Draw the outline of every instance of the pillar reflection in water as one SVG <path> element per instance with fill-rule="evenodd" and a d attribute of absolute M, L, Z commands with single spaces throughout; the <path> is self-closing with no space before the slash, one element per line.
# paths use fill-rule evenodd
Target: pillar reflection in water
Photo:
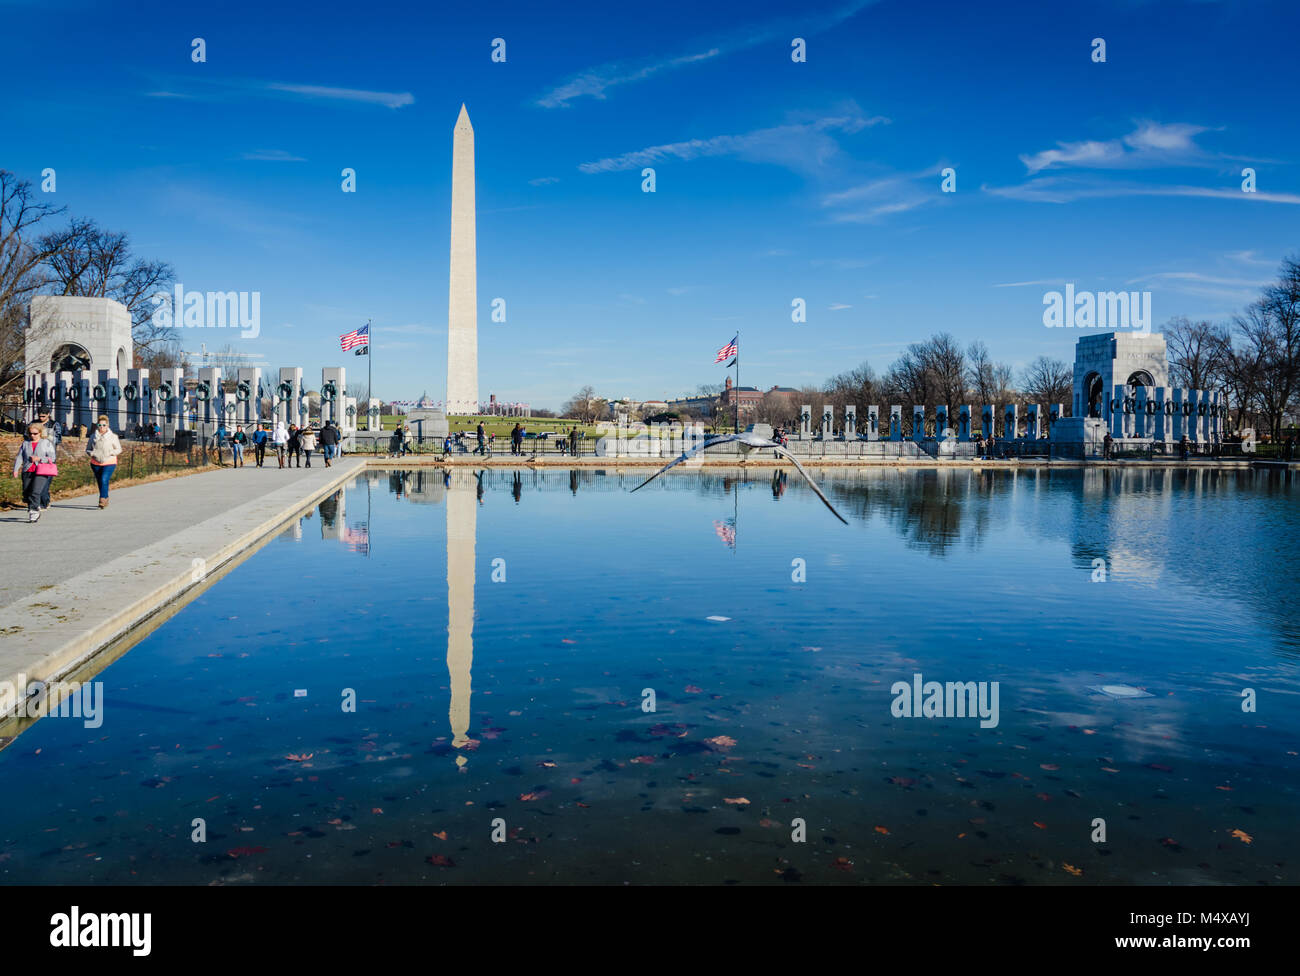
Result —
<path fill-rule="evenodd" d="M 446 542 L 447 556 L 448 620 L 447 660 L 451 694 L 449 714 L 453 748 L 462 749 L 470 742 L 467 732 L 470 724 L 471 675 L 473 649 L 476 525 L 479 484 L 471 472 L 455 471 L 446 487 Z M 463 755 L 457 755 L 457 766 L 465 767 L 467 761 Z"/>

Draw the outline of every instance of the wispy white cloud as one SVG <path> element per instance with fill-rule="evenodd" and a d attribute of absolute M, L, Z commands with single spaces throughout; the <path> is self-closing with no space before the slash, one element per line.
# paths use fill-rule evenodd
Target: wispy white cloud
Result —
<path fill-rule="evenodd" d="M 1040 280 L 1034 280 L 994 284 L 993 287 L 1001 288 L 1014 287 L 1039 286 L 1054 286 L 1066 284 L 1065 279 L 1044 279 Z"/>
<path fill-rule="evenodd" d="M 1191 197 L 1240 200 L 1249 203 L 1263 203 L 1300 204 L 1300 194 L 1264 192 L 1243 193 L 1239 187 L 1207 187 L 1187 185 L 1165 185 L 1129 183 L 1111 183 L 1054 177 L 1040 177 L 1019 185 L 1003 187 L 981 186 L 982 191 L 1001 197 L 1035 202 L 1068 203 L 1083 199 L 1138 196 L 1175 197 Z"/>
<path fill-rule="evenodd" d="M 846 189 L 824 195 L 820 204 L 831 212 L 831 220 L 835 222 L 860 223 L 872 223 L 890 215 L 905 212 L 937 201 L 941 195 L 937 184 L 927 188 L 920 182 L 938 175 L 941 167 L 935 166 L 918 172 L 908 173 L 892 173 Z"/>
<path fill-rule="evenodd" d="M 303 157 L 293 155 L 285 150 L 256 150 L 240 154 L 240 159 L 255 161 L 276 161 L 280 162 L 305 161 Z"/>
<path fill-rule="evenodd" d="M 833 303 L 827 307 L 829 311 L 834 311 L 850 309 L 854 306 L 840 303 Z"/>
<path fill-rule="evenodd" d="M 528 181 L 529 184 L 533 186 L 539 186 L 557 183 L 561 181 L 556 177 L 540 177 Z"/>
<path fill-rule="evenodd" d="M 1118 139 L 1102 141 L 1058 142 L 1056 148 L 1029 154 L 1022 154 L 1019 158 L 1031 175 L 1050 168 L 1104 168 L 1185 165 L 1209 159 L 1197 145 L 1194 138 L 1208 129 L 1203 126 L 1180 123 L 1167 124 L 1143 119 L 1134 131 Z"/>
<path fill-rule="evenodd" d="M 338 100 L 382 105 L 394 109 L 413 104 L 415 100 L 410 92 L 388 92 L 314 85 L 291 84 L 268 82 L 263 85 L 269 91 L 283 92 L 314 99 Z"/>
<path fill-rule="evenodd" d="M 748 26 L 736 37 L 695 41 L 687 52 L 673 55 L 607 63 L 585 70 L 539 96 L 535 103 L 546 108 L 566 107 L 574 100 L 585 97 L 603 100 L 610 88 L 645 80 L 661 74 L 781 39 L 786 41 L 795 36 L 807 38 L 818 34 L 847 20 L 878 0 L 852 0 L 845 5 L 822 14 L 809 14 Z"/>
<path fill-rule="evenodd" d="M 578 170 L 590 174 L 629 170 L 670 160 L 688 161 L 708 157 L 733 156 L 753 162 L 772 163 L 805 173 L 818 172 L 840 149 L 832 132 L 854 133 L 875 125 L 888 123 L 889 119 L 882 116 L 865 117 L 854 106 L 842 114 L 767 128 L 734 135 L 725 135 L 652 146 L 615 156 L 580 164 Z"/>

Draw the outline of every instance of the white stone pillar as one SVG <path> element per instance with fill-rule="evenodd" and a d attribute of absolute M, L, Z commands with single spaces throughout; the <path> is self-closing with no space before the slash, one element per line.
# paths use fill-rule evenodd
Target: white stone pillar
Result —
<path fill-rule="evenodd" d="M 846 442 L 854 441 L 858 439 L 858 434 L 856 422 L 856 405 L 850 404 L 845 407 L 844 433 Z"/>
<path fill-rule="evenodd" d="M 1175 443 L 1180 442 L 1186 432 L 1186 418 L 1184 409 L 1185 405 L 1183 388 L 1172 388 L 1172 418 L 1171 441 Z"/>
<path fill-rule="evenodd" d="M 866 439 L 873 442 L 880 440 L 880 428 L 879 405 L 872 405 L 867 408 L 867 424 Z"/>
<path fill-rule="evenodd" d="M 279 383 L 276 392 L 276 420 L 285 424 L 302 425 L 302 367 L 282 367 L 280 371 Z"/>
<path fill-rule="evenodd" d="M 236 389 L 234 396 L 236 407 L 236 423 L 246 426 L 256 423 L 259 418 L 258 401 L 261 378 L 261 369 L 256 367 L 240 367 L 237 371 Z"/>
<path fill-rule="evenodd" d="M 1134 432 L 1136 437 L 1143 438 L 1150 436 L 1150 425 L 1148 421 L 1148 398 L 1146 386 L 1138 386 L 1134 395 Z"/>
<path fill-rule="evenodd" d="M 829 404 L 824 404 L 822 409 L 821 428 L 821 432 L 823 441 L 830 441 L 833 437 L 833 406 Z"/>
<path fill-rule="evenodd" d="M 327 367 L 322 370 L 320 409 L 320 417 L 322 426 L 326 420 L 332 421 L 337 427 L 342 427 L 343 398 L 346 394 L 346 369 L 342 367 Z"/>
<path fill-rule="evenodd" d="M 1153 417 L 1153 428 L 1152 435 L 1154 440 L 1164 442 L 1168 441 L 1168 418 L 1167 414 L 1168 388 L 1162 387 L 1155 387 L 1154 394 L 1155 411 Z"/>
<path fill-rule="evenodd" d="M 972 433 L 971 414 L 971 405 L 962 405 L 959 409 L 959 415 L 958 438 L 959 442 L 970 442 Z"/>
<path fill-rule="evenodd" d="M 1033 440 L 1039 439 L 1040 435 L 1039 426 L 1039 414 L 1040 408 L 1038 404 L 1029 404 L 1027 407 L 1026 430 L 1026 438 Z"/>
<path fill-rule="evenodd" d="M 992 404 L 987 404 L 982 407 L 981 412 L 982 435 L 986 441 L 994 438 L 996 410 Z"/>
<path fill-rule="evenodd" d="M 925 417 L 926 409 L 924 405 L 914 405 L 912 413 L 912 440 L 917 443 L 922 442 L 925 438 Z"/>
<path fill-rule="evenodd" d="M 937 440 L 944 440 L 944 431 L 950 426 L 949 421 L 948 404 L 936 405 L 934 435 Z"/>
<path fill-rule="evenodd" d="M 800 440 L 811 440 L 811 404 L 805 404 L 801 406 L 800 421 Z"/>
<path fill-rule="evenodd" d="M 1008 439 L 1015 439 L 1018 434 L 1018 418 L 1017 405 L 1013 403 L 1006 405 L 1004 413 L 1004 437 Z"/>

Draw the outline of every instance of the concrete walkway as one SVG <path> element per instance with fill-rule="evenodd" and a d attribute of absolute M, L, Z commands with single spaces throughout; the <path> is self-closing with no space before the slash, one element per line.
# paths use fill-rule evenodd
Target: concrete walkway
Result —
<path fill-rule="evenodd" d="M 258 542 L 305 507 L 316 502 L 365 468 L 364 461 L 351 456 L 327 469 L 323 464 L 282 470 L 269 461 L 267 467 L 225 468 L 111 491 L 109 509 L 99 510 L 95 494 L 55 501 L 36 525 L 28 524 L 26 510 L 0 513 L 0 682 L 16 682 L 19 674 L 48 681 L 66 674 L 114 639 L 123 635 Z"/>

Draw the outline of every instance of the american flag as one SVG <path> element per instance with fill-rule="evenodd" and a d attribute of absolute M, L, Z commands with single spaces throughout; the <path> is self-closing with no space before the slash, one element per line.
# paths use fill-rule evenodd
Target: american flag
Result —
<path fill-rule="evenodd" d="M 715 360 L 715 364 L 723 361 L 734 356 L 738 355 L 738 335 L 729 343 L 720 349 Z"/>
<path fill-rule="evenodd" d="M 341 347 L 344 352 L 360 346 L 368 346 L 369 342 L 369 325 L 368 325 L 340 337 Z"/>
<path fill-rule="evenodd" d="M 715 534 L 730 548 L 735 548 L 735 528 L 728 522 L 714 520 L 714 526 Z"/>

